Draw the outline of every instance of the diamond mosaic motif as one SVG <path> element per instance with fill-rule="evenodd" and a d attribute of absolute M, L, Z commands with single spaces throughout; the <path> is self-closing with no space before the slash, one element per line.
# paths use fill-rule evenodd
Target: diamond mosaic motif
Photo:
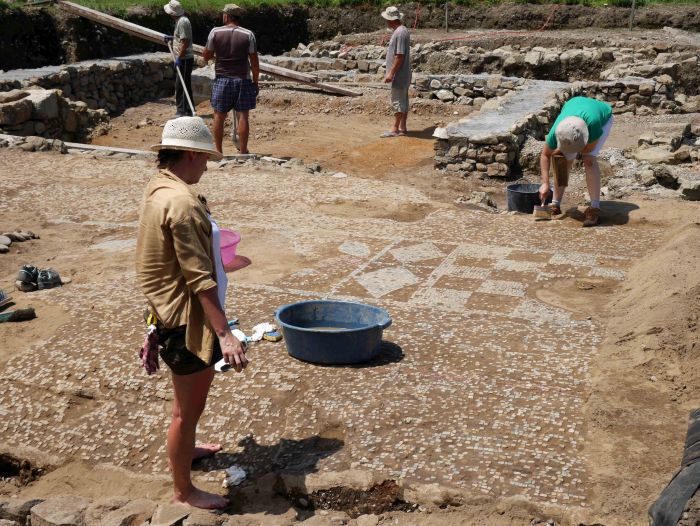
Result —
<path fill-rule="evenodd" d="M 418 283 L 419 279 L 409 271 L 402 267 L 390 267 L 367 273 L 360 275 L 355 279 L 373 296 L 378 298 L 396 290 Z"/>

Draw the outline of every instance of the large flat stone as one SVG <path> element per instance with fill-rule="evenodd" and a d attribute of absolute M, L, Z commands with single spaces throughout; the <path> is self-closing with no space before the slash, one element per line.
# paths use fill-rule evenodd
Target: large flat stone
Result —
<path fill-rule="evenodd" d="M 689 200 L 696 201 L 700 201 L 700 178 L 679 177 L 680 188 L 680 192 L 683 198 Z"/>
<path fill-rule="evenodd" d="M 104 526 L 129 526 L 142 524 L 151 518 L 156 508 L 156 503 L 146 499 L 137 499 L 118 509 L 111 512 L 104 517 L 101 524 Z"/>
<path fill-rule="evenodd" d="M 195 105 L 210 99 L 211 95 L 211 89 L 215 76 L 213 65 L 211 65 L 193 70 L 191 78 L 193 97 L 193 102 Z"/>
<path fill-rule="evenodd" d="M 151 519 L 150 526 L 176 526 L 182 523 L 183 519 L 189 516 L 193 509 L 192 507 L 184 504 L 164 504 L 157 507 Z"/>
<path fill-rule="evenodd" d="M 7 92 L 0 93 L 0 104 L 17 101 L 27 96 L 27 92 L 22 90 L 15 89 Z"/>
<path fill-rule="evenodd" d="M 212 512 L 196 509 L 183 521 L 182 526 L 219 526 L 224 522 L 225 518 Z"/>
<path fill-rule="evenodd" d="M 125 497 L 110 497 L 112 498 L 100 499 L 92 503 L 85 512 L 84 519 L 84 526 L 100 526 L 104 517 L 110 513 L 126 505 L 129 501 L 129 499 Z"/>
<path fill-rule="evenodd" d="M 480 142 L 484 142 L 484 137 L 494 137 L 508 133 L 512 126 L 529 115 L 537 113 L 554 95 L 568 86 L 564 83 L 549 81 L 530 81 L 521 87 L 508 93 L 499 100 L 497 105 L 489 105 L 483 110 L 459 121 L 448 124 L 446 130 L 448 138 L 457 137 L 478 138 Z"/>
<path fill-rule="evenodd" d="M 41 499 L 13 499 L 9 501 L 0 503 L 0 519 L 4 519 L 17 522 L 22 525 L 26 524 L 30 511 L 33 507 L 44 501 Z"/>
<path fill-rule="evenodd" d="M 32 119 L 41 120 L 47 120 L 57 118 L 59 113 L 58 96 L 54 90 L 27 90 L 28 95 L 27 98 L 31 102 L 33 107 L 32 112 Z"/>
<path fill-rule="evenodd" d="M 0 104 L 0 125 L 4 125 L 15 126 L 23 123 L 30 119 L 32 115 L 33 107 L 31 101 L 26 98 L 22 99 Z"/>
<path fill-rule="evenodd" d="M 647 148 L 641 148 L 636 150 L 633 155 L 635 159 L 653 164 L 669 164 L 673 162 L 674 157 L 674 153 L 663 147 L 654 146 Z"/>
<path fill-rule="evenodd" d="M 82 526 L 85 512 L 90 504 L 90 500 L 86 498 L 73 496 L 67 496 L 63 497 L 53 497 L 33 507 L 32 506 L 30 518 L 32 526 Z"/>

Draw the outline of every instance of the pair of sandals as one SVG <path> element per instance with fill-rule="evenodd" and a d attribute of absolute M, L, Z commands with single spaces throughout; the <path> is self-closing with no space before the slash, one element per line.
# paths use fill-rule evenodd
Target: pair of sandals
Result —
<path fill-rule="evenodd" d="M 31 292 L 37 290 L 44 290 L 62 286 L 63 282 L 58 273 L 52 269 L 40 269 L 31 265 L 23 265 L 18 273 L 16 285 L 17 289 L 24 292 Z"/>

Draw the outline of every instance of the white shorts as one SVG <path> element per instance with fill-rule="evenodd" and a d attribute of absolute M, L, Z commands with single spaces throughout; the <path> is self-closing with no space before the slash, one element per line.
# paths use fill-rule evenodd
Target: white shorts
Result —
<path fill-rule="evenodd" d="M 597 157 L 600 153 L 610 133 L 613 123 L 613 117 L 612 114 L 607 123 L 603 126 L 602 133 L 601 137 L 597 141 L 596 145 L 592 151 L 582 154 L 584 156 L 588 156 Z M 578 155 L 577 153 L 565 154 L 562 151 L 562 155 L 568 160 L 574 160 Z"/>

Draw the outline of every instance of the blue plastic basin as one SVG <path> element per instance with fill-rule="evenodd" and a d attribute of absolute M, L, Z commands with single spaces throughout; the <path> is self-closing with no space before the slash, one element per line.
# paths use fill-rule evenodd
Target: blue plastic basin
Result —
<path fill-rule="evenodd" d="M 312 300 L 282 306 L 275 313 L 276 320 L 282 329 L 285 343 L 290 356 L 304 361 L 321 364 L 352 364 L 365 362 L 374 358 L 380 350 L 383 330 L 391 325 L 392 320 L 384 309 L 359 303 L 327 300 Z"/>

